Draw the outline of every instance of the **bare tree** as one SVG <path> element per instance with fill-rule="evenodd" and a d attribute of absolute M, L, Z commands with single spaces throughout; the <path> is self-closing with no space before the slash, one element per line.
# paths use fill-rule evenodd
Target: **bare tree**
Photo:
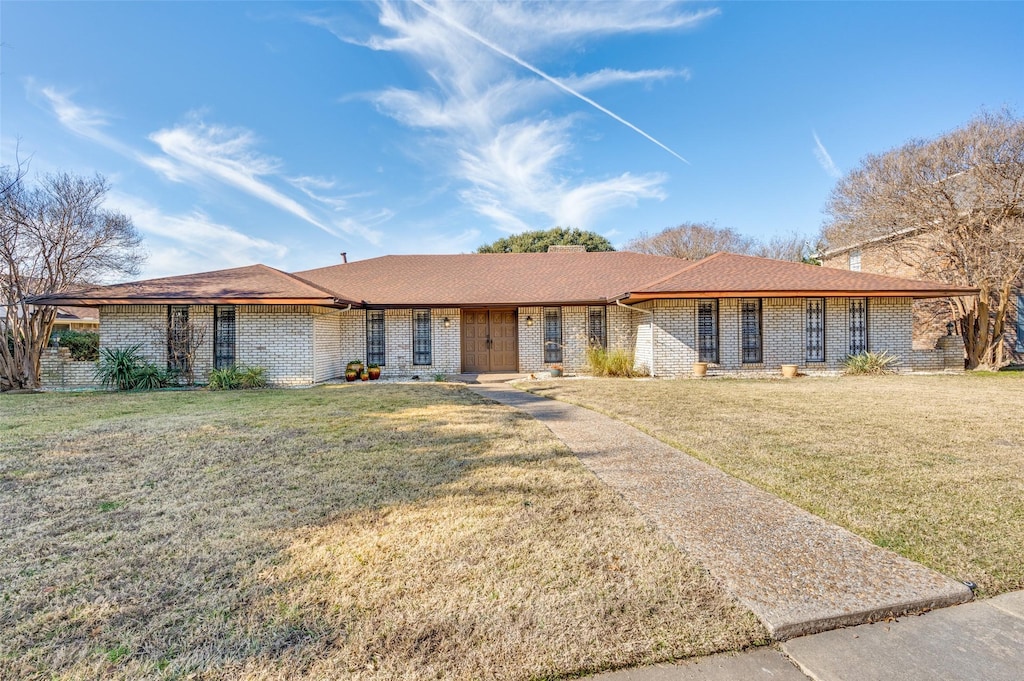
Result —
<path fill-rule="evenodd" d="M 915 140 L 884 154 L 870 156 L 836 185 L 827 208 L 829 218 L 822 235 L 834 247 L 870 241 L 925 278 L 980 289 L 979 296 L 953 299 L 951 306 L 956 323 L 965 343 L 970 368 L 997 368 L 1005 363 L 1003 343 L 1013 288 L 1021 285 L 1024 277 L 1024 121 L 1006 110 L 997 114 L 982 113 L 962 127 L 931 140 Z"/>
<path fill-rule="evenodd" d="M 758 244 L 755 240 L 745 237 L 729 228 L 719 228 L 711 223 L 684 223 L 655 234 L 642 233 L 626 244 L 624 250 L 657 255 L 676 257 L 694 261 L 699 260 L 721 251 L 740 253 L 751 253 Z"/>
<path fill-rule="evenodd" d="M 190 308 L 186 306 L 173 306 L 167 320 L 167 326 L 159 329 L 166 332 L 168 340 L 168 365 L 186 385 L 195 384 L 195 368 L 196 360 L 205 346 L 209 325 L 195 319 Z"/>
<path fill-rule="evenodd" d="M 39 386 L 40 355 L 48 342 L 56 315 L 56 308 L 48 305 L 33 305 L 26 299 L 41 294 L 64 292 L 84 283 L 100 281 L 109 276 L 135 274 L 142 259 L 141 240 L 129 216 L 101 208 L 109 186 L 102 176 L 87 178 L 65 173 L 45 175 L 32 187 L 26 186 L 24 170 L 20 164 L 14 168 L 0 167 L 0 301 L 4 314 L 3 326 L 6 342 L 0 343 L 0 390 L 34 388 Z"/>

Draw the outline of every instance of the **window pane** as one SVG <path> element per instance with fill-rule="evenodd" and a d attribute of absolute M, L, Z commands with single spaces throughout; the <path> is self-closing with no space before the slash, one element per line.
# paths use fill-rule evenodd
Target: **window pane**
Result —
<path fill-rule="evenodd" d="M 606 307 L 602 306 L 589 307 L 588 314 L 588 341 L 591 346 L 598 347 L 607 347 Z"/>
<path fill-rule="evenodd" d="M 718 300 L 700 300 L 698 304 L 698 339 L 699 361 L 717 363 L 718 359 Z"/>
<path fill-rule="evenodd" d="M 385 361 L 385 337 L 384 314 L 384 310 L 367 310 L 366 315 L 366 345 L 367 363 L 374 363 L 384 367 Z"/>
<path fill-rule="evenodd" d="M 825 362 L 825 336 L 824 319 L 825 303 L 823 298 L 808 298 L 806 302 L 806 321 L 805 325 L 806 345 L 806 362 Z"/>
<path fill-rule="evenodd" d="M 562 335 L 561 312 L 561 308 L 544 308 L 544 361 L 547 363 L 556 363 L 562 361 Z"/>
<path fill-rule="evenodd" d="M 189 327 L 189 307 L 185 305 L 173 305 L 168 307 L 168 370 L 176 370 L 186 375 L 190 372 L 189 359 L 191 353 Z"/>
<path fill-rule="evenodd" d="M 215 368 L 220 369 L 226 368 L 235 364 L 236 338 L 236 312 L 234 306 L 215 306 L 214 311 L 215 320 L 214 327 L 214 360 Z"/>
<path fill-rule="evenodd" d="M 432 361 L 431 315 L 431 313 L 429 309 L 413 310 L 413 365 L 430 365 Z"/>
<path fill-rule="evenodd" d="M 742 353 L 742 363 L 760 363 L 762 359 L 761 314 L 761 299 L 744 299 L 741 303 Z"/>
<path fill-rule="evenodd" d="M 849 355 L 856 355 L 868 351 L 867 334 L 867 300 L 864 298 L 851 298 L 849 304 L 850 336 Z"/>
<path fill-rule="evenodd" d="M 1024 352 L 1024 293 L 1017 295 L 1016 318 L 1016 333 L 1017 331 L 1016 348 L 1016 352 Z"/>

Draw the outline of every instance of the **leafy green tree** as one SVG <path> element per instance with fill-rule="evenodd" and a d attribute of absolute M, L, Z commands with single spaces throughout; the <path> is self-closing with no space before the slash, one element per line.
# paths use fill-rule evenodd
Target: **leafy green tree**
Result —
<path fill-rule="evenodd" d="M 611 243 L 604 237 L 595 233 L 574 228 L 568 229 L 560 227 L 556 227 L 549 230 L 542 230 L 530 231 L 499 239 L 489 244 L 482 245 L 477 249 L 477 253 L 523 253 L 546 252 L 551 245 L 583 245 L 587 251 L 611 251 L 615 250 Z"/>

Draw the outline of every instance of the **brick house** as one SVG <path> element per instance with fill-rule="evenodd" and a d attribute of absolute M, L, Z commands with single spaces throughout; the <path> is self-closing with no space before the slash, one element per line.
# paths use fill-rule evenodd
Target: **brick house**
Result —
<path fill-rule="evenodd" d="M 263 366 L 272 385 L 309 385 L 341 376 L 349 359 L 380 363 L 387 375 L 398 376 L 494 372 L 536 373 L 558 363 L 570 371 L 584 371 L 589 343 L 631 351 L 637 366 L 660 378 L 688 375 L 697 361 L 705 361 L 717 372 L 777 372 L 782 364 L 797 364 L 806 371 L 837 371 L 850 353 L 885 350 L 899 357 L 899 370 L 962 368 L 961 356 L 939 350 L 911 352 L 912 301 L 975 293 L 972 289 L 725 253 L 696 262 L 629 252 L 558 252 L 540 253 L 385 256 L 290 274 L 262 265 L 92 288 L 33 299 L 36 303 L 98 307 L 102 348 L 138 344 L 150 362 L 170 363 L 168 338 L 185 319 L 206 329 L 205 348 L 195 354 L 193 370 L 201 382 L 213 367 L 234 364 Z"/>
<path fill-rule="evenodd" d="M 915 278 L 921 276 L 914 266 L 906 261 L 911 259 L 900 255 L 913 254 L 918 249 L 929 249 L 927 234 L 918 229 L 909 229 L 892 235 L 887 235 L 830 249 L 821 255 L 822 266 L 852 271 L 874 273 L 900 277 Z M 913 305 L 913 342 L 915 348 L 930 348 L 949 320 L 951 312 L 948 300 L 936 299 L 917 299 Z M 1012 292 L 1011 307 L 1007 317 L 1007 324 L 1004 336 L 1006 354 L 1016 363 L 1024 362 L 1024 288 L 1018 288 Z"/>

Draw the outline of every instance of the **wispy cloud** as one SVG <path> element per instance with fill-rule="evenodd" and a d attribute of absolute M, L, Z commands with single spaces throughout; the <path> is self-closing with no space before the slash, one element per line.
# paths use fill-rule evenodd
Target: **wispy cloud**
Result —
<path fill-rule="evenodd" d="M 145 266 L 144 277 L 155 277 L 181 274 L 184 268 L 191 271 L 220 269 L 248 265 L 259 262 L 280 266 L 288 254 L 288 247 L 275 242 L 250 236 L 231 227 L 217 222 L 201 211 L 196 210 L 183 214 L 168 214 L 144 200 L 113 191 L 107 198 L 106 205 L 132 216 L 133 222 L 146 237 L 150 248 L 150 255 Z"/>
<path fill-rule="evenodd" d="M 817 134 L 816 131 L 811 131 L 815 142 L 814 154 L 819 164 L 826 173 L 832 177 L 838 179 L 842 174 L 833 161 L 833 160 Z"/>
<path fill-rule="evenodd" d="M 556 50 L 582 48 L 585 42 L 604 35 L 677 30 L 696 26 L 718 13 L 716 9 L 688 12 L 675 3 L 540 3 L 518 2 L 480 4 L 447 1 L 403 3 L 382 0 L 377 7 L 381 34 L 361 39 L 349 34 L 347 27 L 320 16 L 308 22 L 326 28 L 344 41 L 377 50 L 395 51 L 410 57 L 431 80 L 428 86 L 416 89 L 387 88 L 370 96 L 380 111 L 405 126 L 430 132 L 422 147 L 442 149 L 437 165 L 465 186 L 458 192 L 462 202 L 503 230 L 514 231 L 558 224 L 588 227 L 607 210 L 646 199 L 663 199 L 664 175 L 623 173 L 591 178 L 566 162 L 575 151 L 574 137 L 586 120 L 583 114 L 594 108 L 680 158 L 676 153 L 647 132 L 605 108 L 584 93 L 618 85 L 648 84 L 670 78 L 689 79 L 689 70 L 674 68 L 655 68 L 633 71 L 610 67 L 590 73 L 556 76 L 536 65 Z M 587 104 L 574 114 L 553 116 L 548 105 L 561 92 Z"/>

